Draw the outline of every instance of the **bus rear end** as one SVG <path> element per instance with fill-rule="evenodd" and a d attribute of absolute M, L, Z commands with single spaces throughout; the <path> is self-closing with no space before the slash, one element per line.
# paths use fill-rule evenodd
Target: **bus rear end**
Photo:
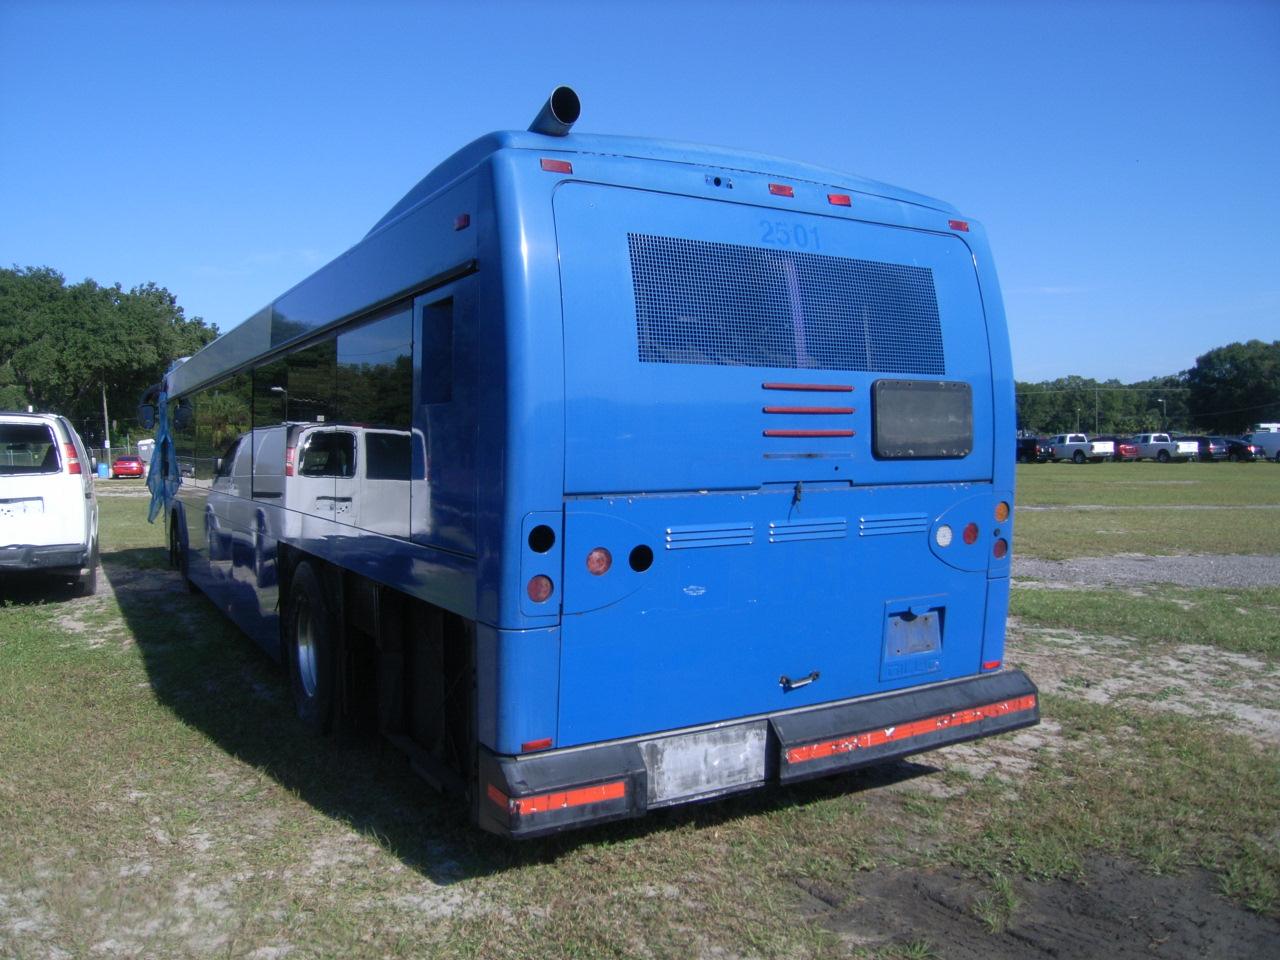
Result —
<path fill-rule="evenodd" d="M 559 609 L 558 727 L 525 754 L 481 757 L 480 821 L 488 829 L 523 837 L 751 788 L 824 775 L 1037 723 L 1037 691 L 1025 675 L 1002 664 L 1013 524 L 1012 385 L 1002 309 L 982 231 L 953 214 L 825 185 L 735 172 L 732 192 L 659 190 L 651 183 L 560 182 L 553 193 L 564 349 L 564 498 L 562 510 L 525 518 L 548 529 L 561 563 L 553 595 L 521 601 Z"/>

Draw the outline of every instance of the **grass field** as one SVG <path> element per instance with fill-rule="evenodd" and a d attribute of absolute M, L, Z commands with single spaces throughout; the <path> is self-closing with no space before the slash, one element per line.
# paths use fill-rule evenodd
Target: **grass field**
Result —
<path fill-rule="evenodd" d="M 1249 955 L 1280 932 L 1280 764 L 1271 717 L 1280 718 L 1280 590 L 1015 589 L 1007 660 L 1025 667 L 1044 690 L 1041 727 L 858 774 L 655 815 L 640 821 L 518 846 L 471 829 L 460 804 L 432 794 L 396 754 L 364 739 L 314 740 L 295 722 L 282 674 L 201 597 L 188 594 L 166 566 L 159 529 L 145 524 L 145 498 L 103 496 L 102 543 L 108 591 L 88 600 L 37 589 L 10 590 L 0 621 L 0 957 L 874 957 L 1023 956 L 1056 937 L 1091 951 L 1088 935 L 1130 937 L 1141 952 L 1183 913 L 1193 916 L 1157 956 Z M 1165 540 L 1124 545 L 1127 551 L 1265 553 L 1280 510 L 1259 510 L 1237 524 L 1221 506 L 1280 504 L 1280 470 L 1270 465 L 1020 466 L 1019 506 L 1068 507 L 1019 513 L 1017 550 L 1042 557 L 1095 555 L 1071 528 L 1083 517 L 1155 515 L 1173 523 Z"/>

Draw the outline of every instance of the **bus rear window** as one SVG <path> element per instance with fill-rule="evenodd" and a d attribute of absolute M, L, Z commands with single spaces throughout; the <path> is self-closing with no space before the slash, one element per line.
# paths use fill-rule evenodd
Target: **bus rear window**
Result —
<path fill-rule="evenodd" d="M 874 453 L 879 459 L 952 459 L 966 457 L 972 450 L 973 440 L 972 392 L 969 383 L 908 380 L 880 380 L 873 385 Z"/>

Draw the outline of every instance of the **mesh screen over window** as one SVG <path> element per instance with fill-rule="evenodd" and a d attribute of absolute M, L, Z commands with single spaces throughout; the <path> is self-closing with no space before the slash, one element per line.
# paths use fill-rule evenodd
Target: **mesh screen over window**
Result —
<path fill-rule="evenodd" d="M 817 254 L 631 233 L 628 239 L 636 308 L 639 359 L 644 362 L 731 365 L 922 374 L 945 374 L 941 329 L 932 271 L 927 268 Z"/>

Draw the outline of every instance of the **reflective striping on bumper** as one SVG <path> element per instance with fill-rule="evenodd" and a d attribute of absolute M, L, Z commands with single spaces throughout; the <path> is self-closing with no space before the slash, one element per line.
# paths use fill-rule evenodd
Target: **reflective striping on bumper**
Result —
<path fill-rule="evenodd" d="M 942 730 L 1036 709 L 1038 695 L 1031 694 L 962 710 L 944 713 L 898 725 L 851 734 L 811 744 L 791 747 L 786 750 L 786 759 L 789 764 L 800 763 L 905 740 Z"/>
<path fill-rule="evenodd" d="M 608 783 L 563 791 L 518 797 L 509 797 L 493 784 L 488 785 L 487 792 L 490 800 L 500 807 L 507 809 L 510 814 L 521 816 L 569 808 L 594 803 L 625 798 L 626 792 L 626 783 L 623 779 Z"/>

